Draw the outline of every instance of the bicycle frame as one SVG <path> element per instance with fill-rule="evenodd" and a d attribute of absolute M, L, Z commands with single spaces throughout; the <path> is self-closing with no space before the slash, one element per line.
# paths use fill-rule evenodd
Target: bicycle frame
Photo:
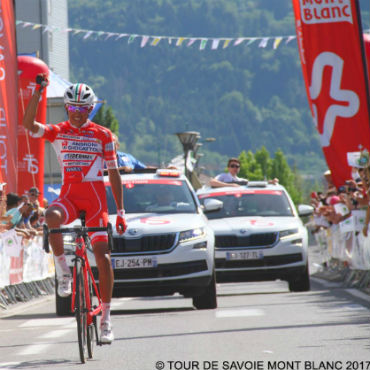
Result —
<path fill-rule="evenodd" d="M 97 345 L 103 345 L 98 336 L 97 321 L 97 317 L 102 310 L 102 303 L 98 288 L 94 278 L 87 254 L 87 249 L 92 250 L 88 233 L 106 231 L 108 232 L 108 244 L 111 251 L 113 246 L 112 231 L 112 226 L 108 223 L 107 227 L 85 227 L 85 211 L 80 213 L 81 226 L 67 228 L 49 229 L 45 224 L 43 228 L 44 233 L 43 246 L 46 252 L 50 252 L 48 237 L 50 233 L 73 233 L 75 236 L 74 243 L 75 247 L 74 254 L 73 281 L 71 303 L 71 311 L 76 315 L 79 347 L 81 363 L 85 363 L 86 357 L 86 349 L 89 358 L 92 358 L 93 348 L 93 337 L 95 332 L 96 342 Z M 92 299 L 94 292 L 98 301 L 98 306 L 92 307 Z M 82 274 L 83 287 L 80 283 L 78 274 Z M 81 315 L 85 316 L 85 320 L 81 325 Z M 80 289 L 84 289 L 82 295 Z M 81 307 L 81 298 L 83 302 Z M 77 280 L 79 285 L 76 284 Z"/>
<path fill-rule="evenodd" d="M 98 316 L 102 309 L 101 299 L 98 288 L 94 279 L 87 255 L 86 249 L 86 244 L 84 238 L 80 235 L 76 235 L 75 244 L 76 247 L 75 252 L 75 259 L 80 259 L 83 271 L 84 279 L 85 283 L 84 287 L 86 300 L 87 316 L 87 325 L 92 325 L 94 316 Z M 72 289 L 71 310 L 73 313 L 75 310 L 76 284 L 76 262 L 73 269 L 73 285 Z M 90 276 L 93 287 L 94 292 L 98 300 L 98 306 L 92 309 L 92 298 L 90 294 L 89 285 L 87 284 L 88 280 L 88 276 Z"/>

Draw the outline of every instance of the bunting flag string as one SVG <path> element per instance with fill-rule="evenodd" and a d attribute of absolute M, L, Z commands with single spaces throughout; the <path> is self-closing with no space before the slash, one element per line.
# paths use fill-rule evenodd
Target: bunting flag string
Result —
<path fill-rule="evenodd" d="M 16 20 L 16 26 L 24 28 L 29 28 L 33 30 L 37 30 L 42 29 L 43 33 L 63 32 L 71 34 L 73 36 L 82 35 L 82 39 L 85 40 L 90 39 L 106 41 L 112 39 L 115 41 L 126 38 L 128 44 L 133 43 L 138 37 L 140 40 L 140 47 L 142 48 L 148 45 L 153 46 L 157 46 L 161 40 L 167 40 L 169 45 L 172 45 L 172 41 L 174 41 L 174 45 L 178 47 L 183 45 L 183 44 L 189 47 L 199 41 L 199 50 L 205 50 L 207 45 L 210 45 L 210 50 L 219 50 L 219 46 L 224 49 L 231 45 L 235 47 L 241 45 L 249 46 L 255 42 L 257 42 L 259 48 L 265 48 L 270 44 L 275 51 L 281 44 L 285 40 L 286 45 L 296 38 L 296 35 L 281 36 L 245 37 L 238 37 L 234 38 L 228 37 L 213 38 L 199 37 L 186 37 L 145 35 L 97 31 L 82 29 L 71 28 L 61 29 L 58 27 L 19 20 Z M 364 31 L 369 32 L 370 30 Z"/>
<path fill-rule="evenodd" d="M 147 35 L 120 33 L 71 28 L 62 29 L 58 27 L 19 20 L 16 20 L 16 26 L 24 28 L 29 28 L 33 30 L 37 30 L 42 29 L 43 33 L 63 32 L 68 33 L 73 36 L 82 35 L 83 40 L 91 39 L 104 41 L 111 40 L 118 41 L 118 40 L 127 38 L 127 43 L 131 45 L 138 37 L 140 40 L 140 47 L 144 47 L 148 45 L 153 46 L 157 46 L 161 40 L 167 40 L 169 45 L 172 45 L 172 41 L 174 41 L 174 45 L 178 47 L 185 45 L 188 47 L 194 45 L 198 40 L 199 44 L 199 50 L 205 50 L 208 44 L 211 50 L 219 50 L 219 48 L 226 49 L 229 45 L 238 46 L 243 44 L 248 46 L 257 41 L 259 48 L 265 48 L 269 45 L 272 45 L 273 49 L 277 49 L 284 39 L 286 44 L 288 44 L 297 37 L 294 35 L 283 36 L 245 37 L 239 37 L 233 38 L 229 37 L 211 38 L 205 37 L 163 36 Z M 270 39 L 274 42 L 269 43 Z"/>
<path fill-rule="evenodd" d="M 199 41 L 199 50 L 205 50 L 207 45 L 210 45 L 210 50 L 218 50 L 220 45 L 224 49 L 231 45 L 235 47 L 244 44 L 245 46 L 249 46 L 257 41 L 259 48 L 265 48 L 270 44 L 275 51 L 285 39 L 285 45 L 289 44 L 292 40 L 296 39 L 296 35 L 281 36 L 245 37 L 228 38 L 222 37 L 218 38 L 194 37 L 161 36 L 133 34 L 99 31 L 71 28 L 61 29 L 55 26 L 47 25 L 19 20 L 16 20 L 16 25 L 25 28 L 29 27 L 33 30 L 37 30 L 42 29 L 43 33 L 63 32 L 71 34 L 73 36 L 82 35 L 82 39 L 85 40 L 90 39 L 106 41 L 110 39 L 117 41 L 121 39 L 127 38 L 127 43 L 130 44 L 134 42 L 137 38 L 141 39 L 140 44 L 141 49 L 147 45 L 153 46 L 157 46 L 161 40 L 167 40 L 169 45 L 172 45 L 172 41 L 174 40 L 174 45 L 178 47 L 184 44 L 189 47 Z M 369 33 L 370 29 L 363 32 Z M 273 42 L 269 42 L 271 39 Z"/>

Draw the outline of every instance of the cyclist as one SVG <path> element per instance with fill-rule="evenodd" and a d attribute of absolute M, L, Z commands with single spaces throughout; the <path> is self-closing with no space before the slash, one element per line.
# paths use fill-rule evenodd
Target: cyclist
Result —
<path fill-rule="evenodd" d="M 44 138 L 51 142 L 55 150 L 62 170 L 63 180 L 60 196 L 50 204 L 45 214 L 45 220 L 49 228 L 58 228 L 63 224 L 67 224 L 78 218 L 80 210 L 86 210 L 86 226 L 91 227 L 107 227 L 108 215 L 105 190 L 103 179 L 104 160 L 105 161 L 117 208 L 116 228 L 118 233 L 123 234 L 127 228 L 124 214 L 121 178 L 118 170 L 113 138 L 111 131 L 90 121 L 88 117 L 94 106 L 96 96 L 90 86 L 82 83 L 73 84 L 67 88 L 64 95 L 65 108 L 68 115 L 68 120 L 54 125 L 44 125 L 35 121 L 36 114 L 42 90 L 48 83 L 47 77 L 43 74 L 43 81 L 35 90 L 25 111 L 23 125 L 31 134 L 35 138 Z M 110 317 L 110 307 L 113 285 L 113 273 L 110 258 L 107 232 L 97 232 L 90 235 L 99 274 L 99 283 L 102 302 L 101 339 L 102 343 L 111 343 L 114 338 Z M 65 297 L 71 294 L 71 287 L 72 277 L 64 253 L 63 239 L 61 234 L 50 234 L 50 243 L 54 252 L 59 296 Z"/>

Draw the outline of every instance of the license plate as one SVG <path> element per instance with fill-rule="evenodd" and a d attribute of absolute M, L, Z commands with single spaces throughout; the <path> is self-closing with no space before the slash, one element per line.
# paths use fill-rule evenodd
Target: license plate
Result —
<path fill-rule="evenodd" d="M 264 256 L 262 251 L 245 251 L 241 252 L 227 252 L 226 255 L 226 260 L 250 260 L 263 259 Z"/>
<path fill-rule="evenodd" d="M 148 268 L 157 267 L 157 259 L 154 257 L 115 257 L 117 258 L 112 258 L 112 265 L 114 269 L 123 269 L 128 268 L 126 269 L 141 268 Z"/>

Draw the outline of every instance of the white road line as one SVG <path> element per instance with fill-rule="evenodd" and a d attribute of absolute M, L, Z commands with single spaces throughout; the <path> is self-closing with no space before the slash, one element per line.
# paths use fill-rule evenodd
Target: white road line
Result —
<path fill-rule="evenodd" d="M 240 317 L 262 316 L 266 314 L 263 310 L 259 309 L 258 309 L 218 309 L 215 314 L 217 318 L 221 318 Z"/>
<path fill-rule="evenodd" d="M 45 333 L 37 338 L 43 339 L 47 339 L 58 338 L 63 336 L 71 332 L 73 330 L 69 329 L 63 329 L 59 330 L 55 330 L 50 332 Z"/>
<path fill-rule="evenodd" d="M 47 348 L 51 346 L 51 343 L 41 343 L 39 344 L 33 344 L 26 347 L 24 349 L 17 353 L 17 355 L 21 356 L 32 355 L 38 354 L 46 351 Z"/>
<path fill-rule="evenodd" d="M 19 327 L 37 327 L 56 326 L 65 326 L 70 324 L 76 320 L 73 318 L 49 318 L 47 319 L 37 319 L 29 320 L 20 325 Z"/>

